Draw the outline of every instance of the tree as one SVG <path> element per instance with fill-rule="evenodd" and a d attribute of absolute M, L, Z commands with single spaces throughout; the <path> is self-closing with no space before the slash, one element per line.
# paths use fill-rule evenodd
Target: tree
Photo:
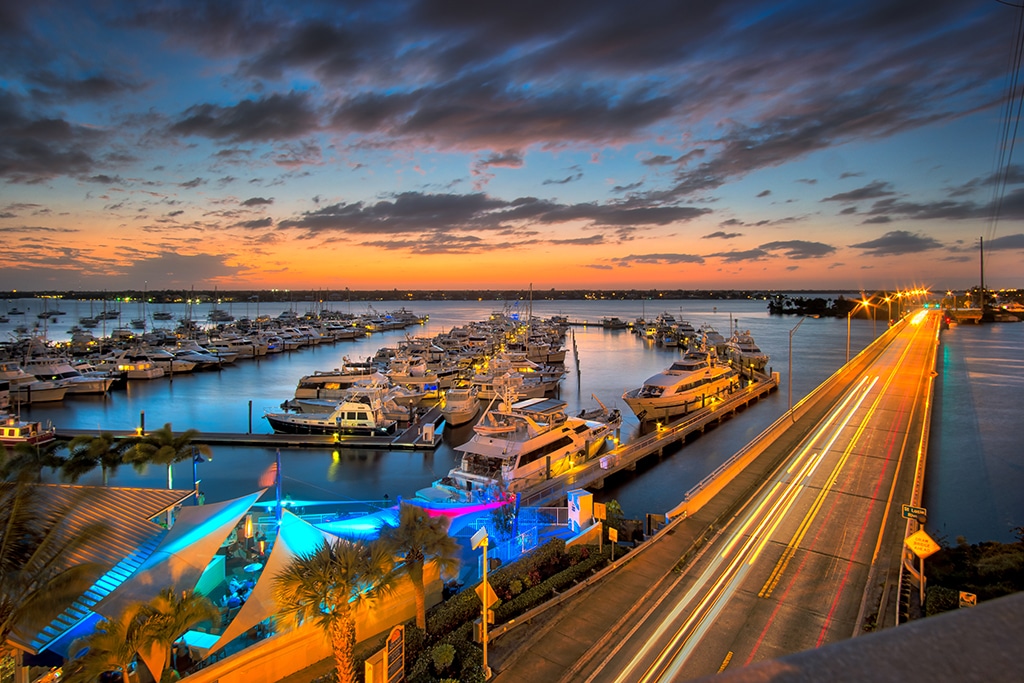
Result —
<path fill-rule="evenodd" d="M 176 591 L 168 587 L 147 603 L 137 602 L 128 604 L 119 616 L 99 622 L 93 633 L 76 641 L 71 645 L 70 652 L 78 655 L 65 668 L 64 683 L 92 683 L 100 675 L 109 671 L 121 671 L 126 683 L 130 683 L 131 665 L 140 654 L 151 654 L 150 661 L 160 668 L 152 672 L 155 679 L 160 680 L 169 663 L 172 645 L 179 636 L 196 624 L 207 620 L 219 625 L 220 614 L 216 606 L 205 597 L 192 591 Z"/>
<path fill-rule="evenodd" d="M 125 461 L 125 454 L 135 447 L 135 443 L 127 439 L 117 439 L 111 432 L 104 432 L 97 435 L 80 435 L 73 438 L 68 444 L 69 456 L 64 460 L 61 470 L 62 478 L 75 484 L 83 476 L 97 467 L 102 468 L 102 484 L 108 486 L 108 477 L 116 474 L 117 470 Z"/>
<path fill-rule="evenodd" d="M 133 679 L 131 674 L 132 666 L 146 638 L 147 618 L 144 612 L 145 604 L 136 602 L 128 604 L 117 618 L 100 620 L 92 633 L 73 642 L 69 650 L 74 658 L 64 666 L 62 683 L 92 683 L 102 674 L 111 671 L 121 671 L 123 683 L 131 683 Z"/>
<path fill-rule="evenodd" d="M 156 659 L 161 671 L 153 671 L 154 677 L 159 681 L 162 671 L 169 666 L 172 648 L 175 642 L 182 634 L 198 624 L 209 620 L 214 627 L 220 625 L 220 611 L 207 597 L 191 590 L 178 592 L 168 587 L 152 599 L 148 604 L 145 612 L 147 621 L 141 646 L 150 648 L 157 655 Z"/>
<path fill-rule="evenodd" d="M 64 443 L 52 440 L 41 444 L 31 443 L 18 443 L 9 451 L 0 471 L 0 475 L 4 479 L 21 479 L 25 477 L 34 478 L 37 483 L 42 483 L 42 472 L 44 468 L 49 468 L 53 471 L 60 469 L 64 462 L 64 458 L 57 453 L 63 447 Z"/>
<path fill-rule="evenodd" d="M 7 645 L 13 632 L 47 623 L 92 585 L 98 568 L 92 563 L 77 563 L 68 567 L 68 558 L 84 545 L 105 532 L 106 527 L 99 523 L 90 524 L 72 534 L 64 528 L 63 520 L 74 509 L 74 500 L 62 507 L 47 504 L 36 484 L 22 480 L 15 483 L 0 483 L 0 643 Z"/>
<path fill-rule="evenodd" d="M 378 540 L 367 544 L 360 541 L 350 542 L 341 539 L 329 542 L 325 540 L 312 552 L 298 555 L 274 578 L 273 590 L 278 606 L 278 616 L 284 625 L 295 626 L 311 621 L 324 631 L 331 643 L 339 683 L 355 683 L 353 652 L 356 640 L 355 619 L 358 608 L 393 591 L 393 561 L 390 549 Z"/>
<path fill-rule="evenodd" d="M 143 472 L 148 464 L 167 466 L 167 488 L 173 488 L 173 480 L 172 465 L 185 460 L 190 460 L 196 451 L 208 457 L 212 456 L 209 446 L 202 444 L 193 444 L 195 437 L 199 434 L 198 430 L 188 429 L 176 436 L 172 431 L 170 423 L 166 423 L 162 428 L 152 431 L 141 438 L 129 456 L 135 470 Z"/>
<path fill-rule="evenodd" d="M 436 560 L 442 575 L 449 577 L 456 573 L 460 565 L 460 546 L 448 533 L 450 518 L 443 516 L 431 517 L 423 507 L 403 502 L 400 507 L 397 526 L 386 525 L 380 531 L 380 541 L 387 543 L 397 560 L 403 563 L 414 587 L 417 625 L 421 630 L 426 628 L 425 590 L 423 576 L 425 564 Z"/>

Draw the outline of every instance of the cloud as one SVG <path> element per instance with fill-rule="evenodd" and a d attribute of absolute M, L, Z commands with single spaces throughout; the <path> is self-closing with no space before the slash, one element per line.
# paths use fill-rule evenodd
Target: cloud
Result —
<path fill-rule="evenodd" d="M 1016 234 L 991 239 L 984 244 L 986 250 L 990 251 L 1013 250 L 1019 250 L 1024 249 L 1024 234 L 1018 233 Z"/>
<path fill-rule="evenodd" d="M 768 252 L 781 251 L 786 258 L 795 259 L 821 258 L 833 254 L 837 250 L 833 246 L 818 242 L 802 240 L 790 240 L 770 242 L 760 245 L 759 249 Z"/>
<path fill-rule="evenodd" d="M 853 202 L 890 196 L 895 194 L 891 187 L 891 183 L 880 181 L 875 181 L 858 189 L 825 197 L 821 201 Z"/>
<path fill-rule="evenodd" d="M 729 233 L 722 231 L 717 231 L 703 236 L 702 235 L 702 239 L 730 239 L 742 236 L 742 233 Z M 728 220 L 722 224 L 730 222 Z"/>
<path fill-rule="evenodd" d="M 611 259 L 619 265 L 626 266 L 643 264 L 650 265 L 704 264 L 704 257 L 694 254 L 655 253 L 651 254 L 634 254 Z"/>
<path fill-rule="evenodd" d="M 313 110 L 308 94 L 294 91 L 287 94 L 274 94 L 257 99 L 248 99 L 227 107 L 208 103 L 191 106 L 169 127 L 172 133 L 187 136 L 195 135 L 234 142 L 245 142 L 283 140 L 299 137 L 314 131 L 319 127 L 317 113 Z"/>
<path fill-rule="evenodd" d="M 875 256 L 887 256 L 917 253 L 929 250 L 943 248 L 942 244 L 933 238 L 901 230 L 885 233 L 882 237 L 868 241 L 849 245 L 850 247 L 864 250 L 866 255 Z"/>
<path fill-rule="evenodd" d="M 256 206 L 270 205 L 274 203 L 274 198 L 252 197 L 245 200 L 240 204 L 247 207 Z"/>

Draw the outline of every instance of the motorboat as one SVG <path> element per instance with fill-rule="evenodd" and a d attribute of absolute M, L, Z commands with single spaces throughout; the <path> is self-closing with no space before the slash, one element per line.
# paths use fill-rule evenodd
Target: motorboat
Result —
<path fill-rule="evenodd" d="M 416 413 L 414 407 L 415 403 L 409 402 L 407 389 L 371 379 L 364 379 L 356 382 L 346 390 L 342 399 L 294 398 L 281 405 L 283 409 L 304 413 L 329 413 L 334 411 L 342 402 L 361 402 L 371 404 L 379 402 L 385 420 L 393 420 L 399 422 L 410 422 Z"/>
<path fill-rule="evenodd" d="M 698 348 L 689 351 L 663 371 L 646 379 L 642 386 L 625 392 L 622 397 L 640 421 L 661 420 L 677 417 L 708 405 L 708 401 L 732 390 L 739 382 L 738 372 L 727 364 L 721 363 L 713 350 Z"/>
<path fill-rule="evenodd" d="M 153 362 L 146 354 L 136 350 L 117 350 L 97 362 L 97 368 L 122 373 L 130 380 L 135 379 L 153 379 L 162 377 L 166 374 L 164 370 Z"/>
<path fill-rule="evenodd" d="M 0 362 L 0 381 L 5 381 L 9 383 L 9 400 L 20 405 L 26 405 L 37 403 L 62 401 L 67 391 L 67 387 L 52 381 L 39 380 L 16 363 L 10 362 Z"/>
<path fill-rule="evenodd" d="M 152 363 L 164 370 L 164 373 L 168 375 L 189 373 L 194 371 L 198 366 L 197 362 L 189 359 L 180 357 L 166 348 L 160 347 L 147 347 L 144 353 Z"/>
<path fill-rule="evenodd" d="M 313 413 L 265 413 L 264 417 L 270 424 L 273 430 L 278 433 L 326 435 L 390 436 L 397 431 L 397 421 L 385 417 L 382 402 L 380 398 L 368 393 L 359 396 L 351 395 L 341 402 L 331 412 Z"/>
<path fill-rule="evenodd" d="M 478 388 L 472 385 L 449 388 L 444 394 L 440 409 L 442 414 L 449 425 L 458 426 L 469 423 L 478 415 L 481 409 L 481 402 L 478 397 Z"/>
<path fill-rule="evenodd" d="M 442 489 L 454 500 L 487 500 L 521 491 L 552 478 L 565 474 L 599 454 L 621 424 L 621 415 L 616 411 L 606 412 L 605 420 L 567 415 L 565 401 L 549 398 L 518 399 L 514 382 L 508 382 L 501 396 L 492 401 L 480 419 L 473 427 L 474 434 L 470 440 L 454 449 L 461 455 L 461 463 L 442 479 L 434 483 L 434 487 Z"/>
<path fill-rule="evenodd" d="M 56 432 L 53 427 L 43 428 L 39 421 L 25 421 L 14 415 L 8 414 L 0 414 L 0 444 L 7 446 L 15 446 L 22 443 L 37 445 L 52 441 L 56 438 Z"/>
<path fill-rule="evenodd" d="M 104 394 L 108 392 L 115 381 L 115 377 L 105 373 L 100 373 L 93 375 L 86 375 L 74 367 L 67 361 L 59 358 L 49 357 L 38 357 L 25 360 L 22 366 L 25 371 L 30 373 L 39 380 L 46 381 L 65 386 L 67 394 Z"/>
<path fill-rule="evenodd" d="M 351 364 L 347 362 L 340 368 L 336 368 L 331 371 L 317 371 L 311 375 L 304 376 L 299 379 L 295 394 L 296 399 L 330 399 L 343 400 L 346 390 L 361 380 L 369 379 L 378 382 L 386 382 L 387 378 L 374 367 Z"/>
<path fill-rule="evenodd" d="M 745 373 L 757 372 L 763 373 L 770 357 L 758 347 L 749 331 L 734 333 L 727 343 L 727 357 L 731 363 Z"/>

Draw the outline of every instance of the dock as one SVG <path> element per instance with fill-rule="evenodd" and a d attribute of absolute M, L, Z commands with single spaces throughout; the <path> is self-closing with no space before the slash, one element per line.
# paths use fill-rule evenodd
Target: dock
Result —
<path fill-rule="evenodd" d="M 654 432 L 625 444 L 618 445 L 610 451 L 576 467 L 570 472 L 535 484 L 520 493 L 520 504 L 524 506 L 538 506 L 551 505 L 566 499 L 568 490 L 579 488 L 601 489 L 607 477 L 624 470 L 635 470 L 638 462 L 651 455 L 663 456 L 667 447 L 673 446 L 692 435 L 702 433 L 707 428 L 721 423 L 760 398 L 777 389 L 779 385 L 779 373 L 769 375 L 758 375 L 755 381 L 725 397 L 668 423 L 659 424 Z"/>
<path fill-rule="evenodd" d="M 439 408 L 433 407 L 394 436 L 368 436 L 339 434 L 324 435 L 199 432 L 194 440 L 196 444 L 279 448 L 356 448 L 386 450 L 434 450 L 441 444 L 445 422 Z M 58 429 L 56 435 L 59 440 L 68 440 L 81 435 L 96 435 L 96 430 L 68 429 Z M 136 438 L 143 435 L 140 430 L 105 430 L 118 439 Z"/>

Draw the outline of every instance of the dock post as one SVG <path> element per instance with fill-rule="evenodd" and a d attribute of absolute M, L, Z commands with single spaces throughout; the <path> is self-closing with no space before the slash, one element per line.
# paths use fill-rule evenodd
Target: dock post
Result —
<path fill-rule="evenodd" d="M 248 434 L 252 434 L 252 407 L 253 403 L 251 399 L 248 402 Z"/>
<path fill-rule="evenodd" d="M 145 435 L 145 412 L 143 409 L 140 413 L 140 435 Z"/>

